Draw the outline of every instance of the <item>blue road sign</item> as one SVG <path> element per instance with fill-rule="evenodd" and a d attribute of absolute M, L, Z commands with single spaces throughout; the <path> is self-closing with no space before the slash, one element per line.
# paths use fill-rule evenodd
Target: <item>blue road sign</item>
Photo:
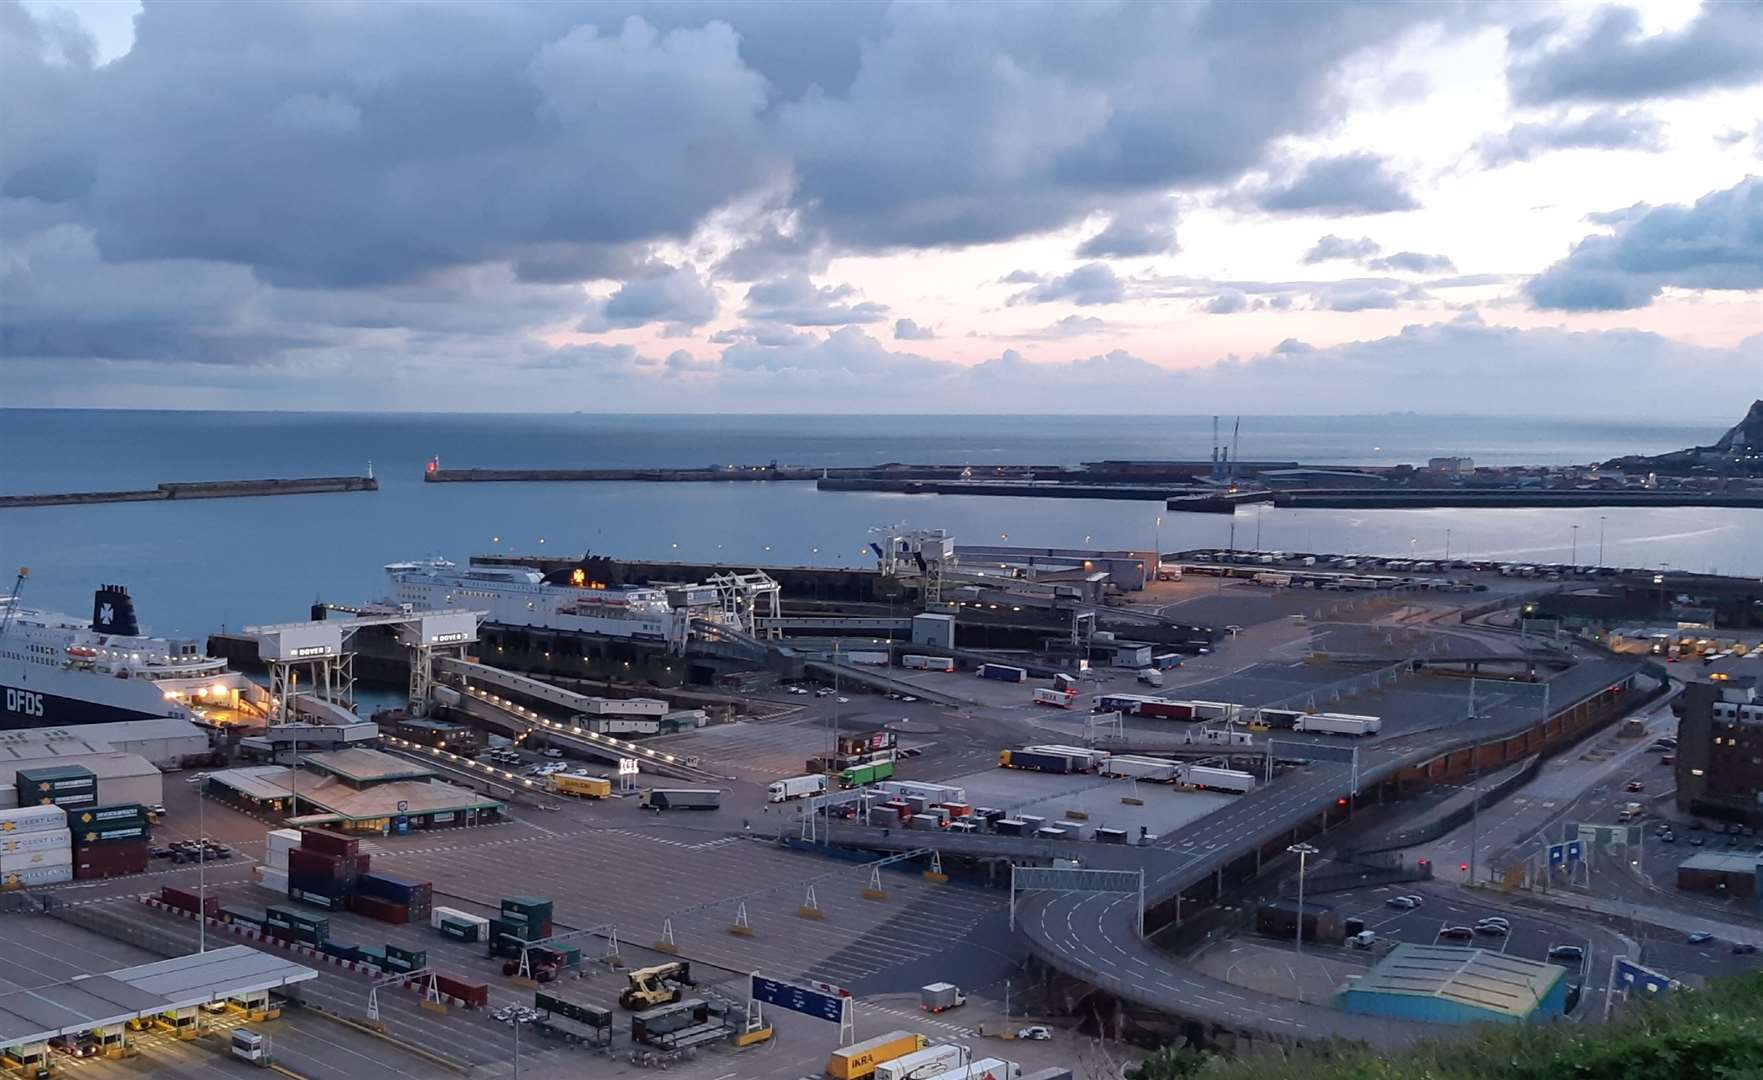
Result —
<path fill-rule="evenodd" d="M 1566 845 L 1562 844 L 1553 844 L 1548 847 L 1548 860 L 1551 867 L 1558 867 L 1564 864 L 1566 852 Z"/>
<path fill-rule="evenodd" d="M 1619 985 L 1630 990 L 1640 990 L 1653 994 L 1670 991 L 1675 980 L 1622 958 L 1617 962 L 1616 979 Z"/>
<path fill-rule="evenodd" d="M 1583 857 L 1583 842 L 1579 840 L 1571 840 L 1566 845 L 1566 857 L 1568 861 L 1573 862 L 1581 861 Z"/>
<path fill-rule="evenodd" d="M 752 978 L 751 997 L 761 1002 L 835 1023 L 841 1023 L 847 997 L 823 993 L 754 974 Z"/>

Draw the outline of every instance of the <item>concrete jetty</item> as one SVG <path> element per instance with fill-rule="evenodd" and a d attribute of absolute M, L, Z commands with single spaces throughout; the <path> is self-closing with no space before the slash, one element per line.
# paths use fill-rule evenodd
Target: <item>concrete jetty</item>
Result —
<path fill-rule="evenodd" d="M 330 477 L 281 478 L 254 480 L 211 481 L 161 483 L 151 489 L 88 492 L 0 495 L 0 509 L 32 507 L 85 505 L 126 502 L 143 502 L 365 491 L 378 491 L 378 481 L 371 476 L 334 476 Z"/>

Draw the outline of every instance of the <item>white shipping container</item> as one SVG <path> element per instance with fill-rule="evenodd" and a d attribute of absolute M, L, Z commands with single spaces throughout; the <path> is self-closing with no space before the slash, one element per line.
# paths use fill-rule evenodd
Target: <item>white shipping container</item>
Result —
<path fill-rule="evenodd" d="M 1101 770 L 1106 775 L 1158 781 L 1170 781 L 1178 775 L 1179 763 L 1169 760 L 1129 755 L 1112 755 L 1103 764 Z"/>
<path fill-rule="evenodd" d="M 280 894 L 287 894 L 289 887 L 288 875 L 285 869 L 277 869 L 272 867 L 259 865 L 254 871 L 258 882 L 261 886 Z"/>
<path fill-rule="evenodd" d="M 266 852 L 266 866 L 285 873 L 288 869 L 288 850 L 277 850 L 272 848 Z"/>
<path fill-rule="evenodd" d="M 0 809 L 11 809 L 17 807 L 17 791 L 15 786 L 10 784 L 0 785 Z"/>
<path fill-rule="evenodd" d="M 436 906 L 431 909 L 431 928 L 439 929 L 443 919 L 447 919 L 474 924 L 481 929 L 487 929 L 489 922 L 487 918 L 482 917 L 452 908 Z"/>
<path fill-rule="evenodd" d="M 1222 791 L 1237 793 L 1247 793 L 1255 787 L 1255 779 L 1252 774 L 1240 771 L 1197 765 L 1188 767 L 1183 771 L 1182 780 L 1188 785 Z"/>
<path fill-rule="evenodd" d="M 0 834 L 0 855 L 46 850 L 68 847 L 70 843 L 69 834 L 65 831 L 46 831 L 17 834 Z"/>
<path fill-rule="evenodd" d="M 267 832 L 266 837 L 266 846 L 269 851 L 280 851 L 284 852 L 301 847 L 301 833 L 295 829 L 278 829 Z"/>
<path fill-rule="evenodd" d="M 1021 1067 L 1015 1064 L 998 1058 L 985 1058 L 964 1068 L 959 1068 L 943 1074 L 942 1080 L 1014 1080 L 1021 1075 Z"/>
<path fill-rule="evenodd" d="M 68 828 L 66 810 L 57 806 L 34 805 L 0 811 L 0 833 L 18 833 L 48 830 L 64 830 Z"/>
<path fill-rule="evenodd" d="M 956 669 L 952 658 L 918 655 L 907 655 L 902 658 L 901 666 L 910 669 L 952 672 Z"/>
<path fill-rule="evenodd" d="M 964 804 L 968 802 L 966 788 L 955 786 L 926 782 L 904 781 L 895 780 L 880 782 L 874 785 L 875 790 L 886 794 L 904 797 L 918 796 L 935 803 L 955 803 Z"/>
<path fill-rule="evenodd" d="M 72 849 L 64 844 L 62 847 L 49 849 L 0 855 L 0 875 L 31 868 L 62 866 L 72 866 Z"/>
<path fill-rule="evenodd" d="M 63 865 L 27 868 L 0 873 L 0 884 L 13 887 L 26 887 L 65 883 L 73 880 L 71 863 Z"/>

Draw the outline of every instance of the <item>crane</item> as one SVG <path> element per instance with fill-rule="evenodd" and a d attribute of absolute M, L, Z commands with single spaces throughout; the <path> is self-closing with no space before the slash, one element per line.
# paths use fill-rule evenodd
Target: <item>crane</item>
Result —
<path fill-rule="evenodd" d="M 3 612 L 0 612 L 0 638 L 4 638 L 17 611 L 17 603 L 22 592 L 23 584 L 28 577 L 29 571 L 28 567 L 20 567 L 17 573 L 12 591 Z"/>

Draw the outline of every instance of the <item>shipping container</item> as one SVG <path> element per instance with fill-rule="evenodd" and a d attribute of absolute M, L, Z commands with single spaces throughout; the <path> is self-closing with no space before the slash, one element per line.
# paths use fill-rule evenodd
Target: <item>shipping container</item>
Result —
<path fill-rule="evenodd" d="M 1021 819 L 1005 817 L 992 822 L 994 831 L 1000 835 L 1015 836 L 1025 835 L 1025 824 Z"/>
<path fill-rule="evenodd" d="M 1143 695 L 1119 693 L 1103 693 L 1095 699 L 1094 711 L 1132 713 L 1140 702 L 1157 700 Z"/>
<path fill-rule="evenodd" d="M 148 846 L 145 840 L 131 843 L 107 844 L 76 850 L 72 862 L 74 879 L 79 880 L 106 878 L 145 872 L 148 862 Z"/>
<path fill-rule="evenodd" d="M 266 849 L 270 851 L 279 851 L 284 852 L 301 846 L 301 835 L 298 829 L 279 829 L 266 832 Z"/>
<path fill-rule="evenodd" d="M 326 955 L 333 956 L 339 959 L 352 962 L 360 959 L 360 948 L 353 944 L 327 941 L 319 943 L 319 950 Z"/>
<path fill-rule="evenodd" d="M 357 896 L 368 896 L 408 905 L 428 900 L 432 897 L 432 884 L 427 882 L 415 882 L 381 872 L 361 875 L 355 881 L 355 892 Z"/>
<path fill-rule="evenodd" d="M 993 663 L 984 663 L 978 667 L 976 674 L 981 678 L 1018 683 L 1026 681 L 1029 676 L 1025 668 Z"/>
<path fill-rule="evenodd" d="M 1093 838 L 1100 843 L 1118 845 L 1125 845 L 1127 841 L 1127 834 L 1125 830 L 1114 828 L 1098 827 L 1093 830 Z"/>
<path fill-rule="evenodd" d="M 836 1080 L 862 1080 L 873 1075 L 877 1065 L 923 1049 L 927 1041 L 922 1035 L 904 1030 L 896 1030 L 834 1051 L 829 1058 L 825 1072 Z"/>
<path fill-rule="evenodd" d="M 874 1073 L 875 1080 L 930 1080 L 944 1075 L 951 1070 L 959 1066 L 966 1053 L 963 1047 L 947 1044 L 933 1046 L 878 1064 Z"/>
<path fill-rule="evenodd" d="M 925 798 L 928 802 L 945 803 L 968 803 L 967 791 L 962 786 L 928 782 L 891 779 L 876 785 L 877 789 L 884 794 L 901 798 L 916 796 Z"/>
<path fill-rule="evenodd" d="M 89 845 L 124 842 L 143 842 L 149 839 L 149 831 L 146 823 L 144 819 L 135 824 L 120 824 L 94 827 L 90 826 L 82 826 L 72 830 L 72 835 L 75 843 Z"/>
<path fill-rule="evenodd" d="M 464 942 L 476 942 L 480 940 L 481 927 L 477 924 L 449 917 L 442 917 L 439 923 L 438 928 L 441 934 L 452 939 Z"/>
<path fill-rule="evenodd" d="M 319 852 L 328 855 L 354 857 L 359 855 L 359 839 L 342 833 L 320 828 L 302 828 L 300 832 L 301 836 L 301 849 Z"/>
<path fill-rule="evenodd" d="M 211 916 L 218 912 L 220 905 L 219 897 L 208 895 L 199 898 L 196 893 L 171 886 L 163 886 L 159 898 L 162 904 L 168 907 L 193 913 L 201 911 Z"/>
<path fill-rule="evenodd" d="M 114 804 L 97 806 L 68 812 L 69 829 L 81 827 L 123 824 L 132 825 L 146 822 L 146 807 L 140 804 Z"/>
<path fill-rule="evenodd" d="M 952 658 L 916 655 L 907 655 L 902 657 L 901 666 L 906 669 L 929 670 L 944 672 L 953 672 L 955 668 L 955 662 Z"/>
<path fill-rule="evenodd" d="M 262 914 L 250 910 L 227 907 L 221 907 L 218 911 L 218 917 L 226 923 L 261 929 L 264 921 Z"/>
<path fill-rule="evenodd" d="M 488 1006 L 488 988 L 487 983 L 464 980 L 451 976 L 437 974 L 435 982 L 437 988 L 442 994 L 462 1000 L 470 1007 L 483 1008 Z"/>
<path fill-rule="evenodd" d="M 1064 754 L 1039 753 L 1026 750 L 1008 750 L 1000 752 L 1000 766 L 1034 771 L 1063 774 L 1079 771 L 1078 764 L 1070 757 Z"/>
<path fill-rule="evenodd" d="M 487 930 L 490 923 L 489 919 L 454 908 L 434 905 L 431 909 L 430 926 L 439 929 L 442 919 L 452 919 L 456 921 L 467 922 Z"/>
<path fill-rule="evenodd" d="M 357 878 L 358 869 L 355 857 L 326 853 L 303 847 L 288 852 L 288 864 L 290 875 L 296 877 L 309 877 L 341 885 L 353 882 Z"/>
<path fill-rule="evenodd" d="M 6 873 L 29 868 L 55 866 L 71 866 L 73 853 L 70 846 L 64 845 L 58 847 L 0 855 L 0 873 Z"/>
<path fill-rule="evenodd" d="M 1183 662 L 1182 654 L 1172 652 L 1154 655 L 1151 666 L 1158 671 L 1167 671 L 1179 668 Z"/>
<path fill-rule="evenodd" d="M 840 773 L 840 784 L 842 788 L 848 789 L 862 786 L 891 778 L 895 771 L 894 761 L 886 760 L 850 767 Z"/>
<path fill-rule="evenodd" d="M 1235 716 L 1242 706 L 1233 703 L 1206 701 L 1193 701 L 1188 703 L 1192 708 L 1192 718 L 1199 720 L 1229 719 Z"/>
<path fill-rule="evenodd" d="M 57 806 L 31 805 L 22 805 L 16 808 L 0 810 L 0 833 L 8 836 L 45 831 L 67 831 L 67 810 Z"/>
<path fill-rule="evenodd" d="M 33 832 L 0 834 L 0 855 L 7 855 L 42 850 L 56 849 L 68 847 L 71 842 L 69 831 L 64 830 L 44 830 Z"/>
<path fill-rule="evenodd" d="M 1145 718 L 1179 721 L 1188 721 L 1196 718 L 1194 703 L 1156 699 L 1147 699 L 1138 703 L 1132 711 L 1132 715 Z"/>
<path fill-rule="evenodd" d="M 720 789 L 651 789 L 641 792 L 638 806 L 658 811 L 670 809 L 695 810 L 716 810 L 720 805 Z"/>
<path fill-rule="evenodd" d="M 347 896 L 333 895 L 318 890 L 302 887 L 291 880 L 288 892 L 290 899 L 315 907 L 331 911 L 344 909 L 347 904 Z"/>
<path fill-rule="evenodd" d="M 1032 700 L 1036 704 L 1068 709 L 1074 708 L 1078 697 L 1074 691 L 1065 691 L 1043 688 L 1037 688 L 1033 690 Z"/>
<path fill-rule="evenodd" d="M 266 865 L 257 867 L 254 872 L 258 884 L 265 888 L 283 895 L 287 894 L 291 886 L 287 871 Z"/>
<path fill-rule="evenodd" d="M 1181 767 L 1178 762 L 1166 759 L 1131 755 L 1111 755 L 1099 770 L 1106 775 L 1158 782 L 1169 782 L 1177 779 Z"/>
<path fill-rule="evenodd" d="M 389 942 L 385 947 L 386 962 L 385 967 L 389 972 L 405 973 L 425 968 L 428 962 L 426 950 L 408 950 Z"/>
<path fill-rule="evenodd" d="M 372 896 L 355 895 L 349 899 L 349 909 L 357 914 L 380 921 L 398 925 L 406 924 L 411 921 L 411 913 L 408 905 Z"/>
<path fill-rule="evenodd" d="M 1300 733 L 1315 733 L 1363 736 L 1374 734 L 1381 728 L 1380 718 L 1339 714 L 1319 713 L 1305 715 L 1295 721 L 1294 730 Z"/>
<path fill-rule="evenodd" d="M 613 1011 L 559 990 L 542 988 L 535 991 L 534 1008 L 545 1013 L 559 1016 L 601 1030 L 610 1031 L 614 1016 Z"/>
<path fill-rule="evenodd" d="M 7 887 L 33 887 L 64 883 L 73 880 L 71 864 L 23 868 L 0 874 L 0 885 Z"/>

